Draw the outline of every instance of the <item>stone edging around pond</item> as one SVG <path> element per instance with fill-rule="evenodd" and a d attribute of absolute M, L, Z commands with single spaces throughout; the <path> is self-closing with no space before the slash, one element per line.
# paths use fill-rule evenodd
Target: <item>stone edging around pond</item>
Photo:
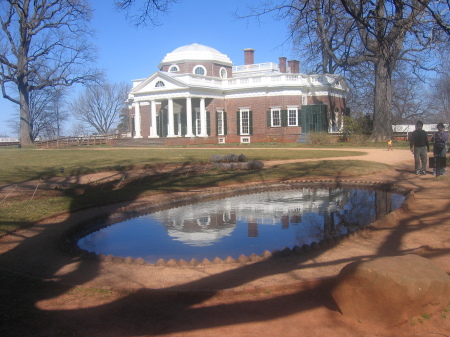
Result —
<path fill-rule="evenodd" d="M 84 222 L 73 227 L 64 234 L 60 241 L 59 246 L 61 250 L 67 253 L 87 259 L 113 263 L 121 263 L 137 265 L 150 265 L 168 267 L 201 267 L 216 264 L 247 264 L 275 258 L 281 258 L 289 256 L 303 255 L 333 247 L 342 242 L 354 240 L 360 238 L 378 228 L 391 217 L 395 217 L 396 212 L 407 209 L 414 194 L 413 190 L 404 188 L 396 184 L 379 182 L 361 181 L 325 180 L 306 180 L 277 183 L 259 184 L 249 184 L 245 188 L 241 186 L 223 188 L 217 191 L 208 191 L 207 195 L 198 195 L 198 192 L 189 193 L 181 198 L 167 198 L 168 200 L 162 203 L 150 206 L 118 209 L 112 216 L 108 215 L 106 227 L 115 223 L 141 215 L 143 211 L 150 213 L 164 209 L 180 207 L 185 205 L 232 196 L 257 193 L 269 190 L 285 190 L 299 188 L 354 188 L 373 189 L 405 195 L 405 200 L 400 208 L 386 215 L 384 219 L 378 220 L 371 224 L 346 234 L 300 246 L 286 247 L 269 251 L 264 251 L 261 255 L 253 254 L 249 256 L 243 255 L 236 259 L 229 256 L 225 260 L 217 257 L 212 260 L 206 258 L 201 261 L 194 259 L 190 261 L 172 259 L 168 260 L 161 259 L 153 264 L 145 262 L 141 257 L 136 258 L 99 254 L 80 249 L 77 244 L 78 239 L 85 234 L 101 229 L 97 228 L 92 229 L 92 222 L 105 219 L 106 215 L 100 215 L 90 219 L 89 224 Z"/>

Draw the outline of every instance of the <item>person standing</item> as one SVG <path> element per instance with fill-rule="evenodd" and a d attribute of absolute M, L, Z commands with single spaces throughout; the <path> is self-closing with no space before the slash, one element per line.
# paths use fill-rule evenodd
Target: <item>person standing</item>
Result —
<path fill-rule="evenodd" d="M 425 175 L 426 173 L 427 157 L 427 153 L 429 150 L 429 146 L 428 137 L 426 133 L 423 129 L 423 122 L 419 120 L 416 124 L 416 129 L 412 132 L 410 140 L 410 151 L 414 154 L 415 168 L 415 172 L 417 176 L 421 173 Z"/>
<path fill-rule="evenodd" d="M 444 131 L 445 128 L 443 123 L 441 121 L 437 126 L 438 131 L 433 134 L 432 141 L 434 144 L 433 151 L 435 158 L 444 158 L 444 160 L 441 160 L 440 175 L 445 175 L 445 166 L 446 161 L 445 160 L 447 149 L 448 133 Z M 436 175 L 436 169 L 437 165 L 436 161 L 440 159 L 435 159 L 435 166 L 433 174 Z"/>
<path fill-rule="evenodd" d="M 388 149 L 388 151 L 392 151 L 393 150 L 392 145 L 392 139 L 389 139 L 387 143 Z"/>

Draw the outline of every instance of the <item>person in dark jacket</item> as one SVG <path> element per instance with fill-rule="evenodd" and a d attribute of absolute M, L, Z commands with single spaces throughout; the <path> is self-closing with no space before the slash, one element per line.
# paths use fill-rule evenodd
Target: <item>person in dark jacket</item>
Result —
<path fill-rule="evenodd" d="M 438 130 L 439 131 L 435 132 L 431 140 L 434 144 L 433 151 L 435 158 L 438 157 L 444 158 L 446 157 L 447 147 L 447 142 L 449 137 L 447 132 L 444 131 L 445 127 L 443 123 L 441 122 L 436 125 Z M 443 163 L 441 168 L 440 169 L 440 175 L 445 175 L 446 168 L 445 165 L 445 160 L 443 160 Z M 433 174 L 436 175 L 436 166 L 435 166 Z"/>
<path fill-rule="evenodd" d="M 426 174 L 427 156 L 427 152 L 429 152 L 429 146 L 428 137 L 426 133 L 423 129 L 423 122 L 419 120 L 416 124 L 416 130 L 412 132 L 410 140 L 410 151 L 414 154 L 415 168 L 415 172 L 417 176 L 421 173 L 425 175 Z"/>

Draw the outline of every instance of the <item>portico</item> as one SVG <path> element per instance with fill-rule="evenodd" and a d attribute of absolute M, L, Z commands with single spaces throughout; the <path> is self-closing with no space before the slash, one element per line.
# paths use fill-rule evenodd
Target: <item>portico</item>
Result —
<path fill-rule="evenodd" d="M 134 127 L 135 133 L 134 138 L 144 138 L 144 135 L 148 134 L 147 138 L 174 137 L 208 137 L 207 127 L 208 121 L 206 107 L 206 97 L 169 97 L 165 99 L 136 100 L 132 105 L 134 109 Z M 149 130 L 145 130 L 142 123 L 143 120 L 150 120 Z"/>

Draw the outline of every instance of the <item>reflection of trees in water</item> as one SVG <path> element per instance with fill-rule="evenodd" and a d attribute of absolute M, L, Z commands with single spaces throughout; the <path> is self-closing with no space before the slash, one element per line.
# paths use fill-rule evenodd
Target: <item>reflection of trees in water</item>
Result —
<path fill-rule="evenodd" d="M 375 191 L 375 200 L 376 214 L 376 218 L 377 220 L 382 218 L 391 212 L 392 208 L 392 193 L 390 193 L 382 191 Z"/>
<path fill-rule="evenodd" d="M 316 216 L 311 216 L 306 218 L 301 225 L 309 227 L 308 234 L 305 238 L 303 231 L 297 234 L 297 241 L 302 244 L 304 243 L 308 244 L 312 241 L 318 241 L 351 232 L 359 227 L 367 225 L 389 214 L 393 209 L 393 194 L 388 192 L 382 191 L 354 190 L 330 190 L 330 198 L 336 198 L 336 191 L 340 192 L 341 198 L 339 198 L 343 203 L 336 203 L 337 210 L 323 212 L 320 217 Z M 404 197 L 399 197 L 395 207 L 399 207 Z"/>
<path fill-rule="evenodd" d="M 148 215 L 154 221 L 164 226 L 172 240 L 182 241 L 186 244 L 196 246 L 210 245 L 219 241 L 223 237 L 232 235 L 238 223 L 247 225 L 247 238 L 257 238 L 261 233 L 261 226 L 270 226 L 274 229 L 290 230 L 295 237 L 297 244 L 307 244 L 347 233 L 353 231 L 359 227 L 367 225 L 389 213 L 392 209 L 392 193 L 381 191 L 349 189 L 315 189 L 305 188 L 297 190 L 272 191 L 256 194 L 236 197 L 190 205 L 164 210 Z M 279 234 L 272 232 L 274 237 Z"/>

